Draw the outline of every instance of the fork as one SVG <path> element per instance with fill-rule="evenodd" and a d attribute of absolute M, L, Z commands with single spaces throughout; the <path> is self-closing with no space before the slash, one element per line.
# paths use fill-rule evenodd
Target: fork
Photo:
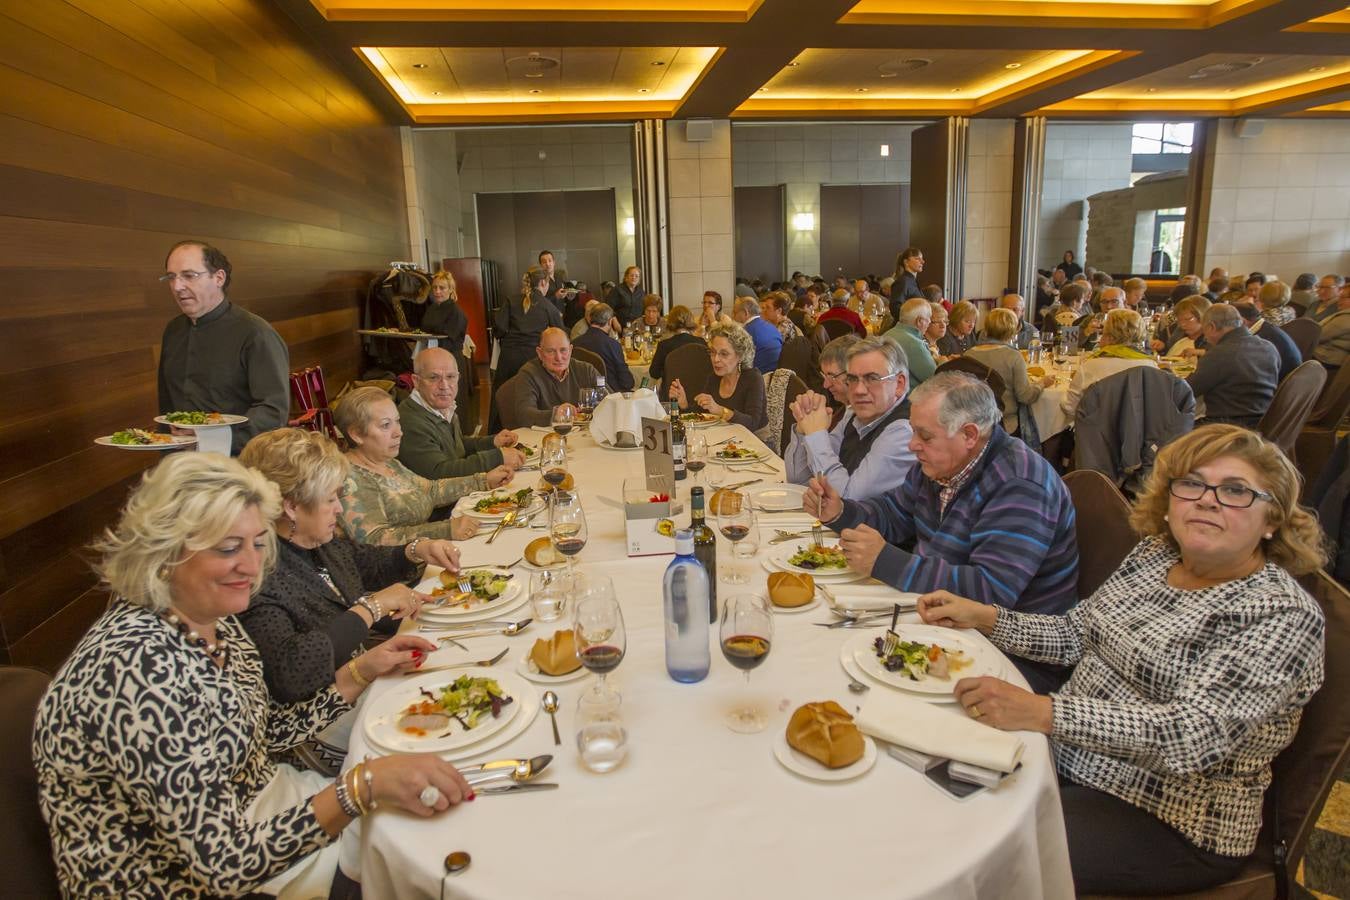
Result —
<path fill-rule="evenodd" d="M 901 611 L 900 605 L 897 602 L 893 607 L 891 622 L 889 627 L 883 638 L 882 653 L 882 658 L 888 658 L 895 653 L 900 642 L 899 634 L 894 631 Z"/>
<path fill-rule="evenodd" d="M 821 522 L 818 520 L 812 524 L 811 533 L 815 549 L 820 550 L 824 548 L 823 531 L 823 527 Z"/>
<path fill-rule="evenodd" d="M 404 673 L 404 676 L 418 675 L 452 669 L 468 667 L 490 667 L 494 665 L 507 655 L 509 648 L 505 648 L 496 655 L 490 659 L 462 663 L 448 664 L 427 668 L 410 670 Z"/>

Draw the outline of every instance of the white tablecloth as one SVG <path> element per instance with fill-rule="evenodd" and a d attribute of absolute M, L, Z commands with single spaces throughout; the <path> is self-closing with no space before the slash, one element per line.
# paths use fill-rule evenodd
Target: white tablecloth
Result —
<path fill-rule="evenodd" d="M 743 679 L 714 649 L 711 675 L 698 685 L 677 684 L 664 672 L 661 579 L 668 557 L 629 559 L 624 555 L 622 514 L 617 504 L 622 477 L 641 474 L 641 453 L 600 450 L 586 435 L 572 435 L 573 471 L 586 508 L 591 539 L 579 558 L 582 569 L 611 575 L 623 603 L 628 635 L 627 656 L 610 680 L 623 695 L 629 758 L 611 774 L 593 775 L 580 765 L 574 737 L 575 702 L 589 679 L 560 686 L 562 747 L 554 747 L 547 716 L 541 714 L 521 737 L 493 751 L 492 758 L 555 754 L 546 777 L 561 789 L 517 797 L 483 796 L 430 821 L 385 811 L 346 830 L 342 868 L 362 882 L 366 899 L 440 897 L 443 857 L 456 848 L 473 854 L 470 869 L 445 881 L 446 898 L 584 898 L 599 894 L 648 898 L 795 897 L 1071 898 L 1072 888 L 1056 782 L 1045 738 L 1028 734 L 1023 768 L 994 790 L 957 802 L 883 751 L 872 770 L 853 782 L 826 784 L 804 780 L 776 763 L 771 748 L 793 709 L 808 701 L 834 699 L 852 711 L 857 704 L 840 669 L 839 646 L 857 632 L 813 627 L 829 617 L 823 608 L 776 617 L 772 653 L 752 676 L 750 690 L 774 709 L 768 729 L 756 735 L 733 734 L 721 721 L 726 709 L 746 695 Z M 479 537 L 463 544 L 467 564 L 510 562 L 541 529 L 508 530 L 490 547 Z M 535 627 L 511 642 L 511 662 L 553 626 Z M 711 465 L 704 475 L 713 483 L 752 477 Z M 794 519 L 783 514 L 760 519 L 764 539 Z M 740 560 L 759 590 L 767 576 L 757 560 Z M 367 752 L 359 726 L 353 736 L 351 759 Z M 505 638 L 474 640 L 472 648 L 496 650 Z M 710 440 L 745 431 L 736 426 L 711 429 Z M 462 651 L 443 650 L 432 663 L 464 658 Z M 367 701 L 389 689 L 380 682 L 367 691 Z M 723 597 L 737 587 L 719 583 Z M 678 495 L 687 500 L 687 480 Z"/>

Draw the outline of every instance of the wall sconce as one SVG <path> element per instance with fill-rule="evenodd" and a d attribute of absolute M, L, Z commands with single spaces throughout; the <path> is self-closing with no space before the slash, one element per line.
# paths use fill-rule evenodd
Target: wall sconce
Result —
<path fill-rule="evenodd" d="M 627 217 L 624 221 L 623 229 L 626 236 L 633 236 L 635 233 L 635 221 L 633 217 Z"/>
<path fill-rule="evenodd" d="M 880 156 L 884 158 L 889 157 L 890 153 L 890 144 L 880 144 Z"/>
<path fill-rule="evenodd" d="M 813 213 L 809 212 L 800 212 L 793 215 L 793 225 L 795 230 L 799 232 L 813 231 L 815 226 L 815 217 Z"/>

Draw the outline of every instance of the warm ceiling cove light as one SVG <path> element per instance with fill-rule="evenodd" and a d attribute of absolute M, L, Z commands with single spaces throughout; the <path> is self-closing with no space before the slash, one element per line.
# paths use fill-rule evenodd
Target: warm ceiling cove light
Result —
<path fill-rule="evenodd" d="M 1019 62 L 1012 62 L 1005 65 L 1004 68 L 1008 70 L 1013 70 L 1021 68 L 1022 64 Z"/>
<path fill-rule="evenodd" d="M 1324 71 L 1326 67 L 1318 65 L 1320 66 L 1314 66 L 1309 68 L 1308 71 L 1312 73 Z"/>

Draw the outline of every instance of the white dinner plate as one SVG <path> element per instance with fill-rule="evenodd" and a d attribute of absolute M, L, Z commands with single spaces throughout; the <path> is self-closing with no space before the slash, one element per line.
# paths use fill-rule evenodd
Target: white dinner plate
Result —
<path fill-rule="evenodd" d="M 827 579 L 847 573 L 852 573 L 850 569 L 836 569 L 832 568 L 818 569 L 806 568 L 789 562 L 790 558 L 799 551 L 811 547 L 812 543 L 809 539 L 788 542 L 776 547 L 768 558 L 783 570 Z M 824 541 L 825 547 L 838 547 L 838 538 L 831 533 Z"/>
<path fill-rule="evenodd" d="M 483 523 L 497 523 L 504 517 L 505 513 L 498 513 L 480 512 L 473 509 L 474 505 L 481 500 L 495 495 L 499 496 L 514 493 L 522 488 L 511 490 L 499 489 L 495 491 L 484 491 L 471 493 L 462 498 L 455 508 L 455 512 L 478 520 Z M 545 508 L 545 500 L 536 490 L 531 496 L 529 502 L 526 507 L 517 511 L 517 516 L 525 516 L 534 514 L 541 511 Z"/>
<path fill-rule="evenodd" d="M 521 605 L 513 602 L 521 598 L 524 593 L 523 576 L 506 569 L 491 567 L 466 567 L 465 572 L 486 571 L 507 575 L 513 575 L 504 591 L 493 600 L 476 602 L 467 608 L 435 606 L 430 604 L 424 606 L 418 614 L 420 620 L 432 623 L 439 621 L 465 621 L 469 617 L 484 613 L 491 613 L 491 617 Z M 428 594 L 442 586 L 438 575 L 426 579 L 417 586 L 416 590 Z"/>
<path fill-rule="evenodd" d="M 552 685 L 568 683 L 580 680 L 591 673 L 583 666 L 568 674 L 559 676 L 552 676 L 536 669 L 530 658 L 530 650 L 526 650 L 523 656 L 519 657 L 514 670 L 526 679 L 539 684 Z"/>
<path fill-rule="evenodd" d="M 188 424 L 171 422 L 166 416 L 156 416 L 154 421 L 161 424 L 187 429 L 212 428 L 224 426 L 242 424 L 248 421 L 248 417 L 234 414 L 221 414 L 223 420 L 219 422 L 200 424 Z"/>
<path fill-rule="evenodd" d="M 158 451 L 175 450 L 195 445 L 198 439 L 194 436 L 167 435 L 172 439 L 168 442 L 147 444 L 120 444 L 112 442 L 112 435 L 95 438 L 94 443 L 100 446 L 105 446 L 123 450 L 143 451 L 147 450 Z"/>
<path fill-rule="evenodd" d="M 794 749 L 787 743 L 786 731 L 780 731 L 774 740 L 773 753 L 778 762 L 791 772 L 807 779 L 825 782 L 839 782 L 851 780 L 864 774 L 873 768 L 877 758 L 876 743 L 869 737 L 863 734 L 864 752 L 862 758 L 849 766 L 833 769 L 826 767 L 813 758 Z"/>
<path fill-rule="evenodd" d="M 603 440 L 596 438 L 595 443 L 601 448 L 605 450 L 617 452 L 634 452 L 643 450 L 642 445 L 638 444 L 631 447 L 622 447 L 611 444 Z"/>
<path fill-rule="evenodd" d="M 997 651 L 953 629 L 919 624 L 899 624 L 896 629 L 902 640 L 938 644 L 944 647 L 962 650 L 973 659 L 971 664 L 953 673 L 949 679 L 927 678 L 921 681 L 914 681 L 905 674 L 886 670 L 877 657 L 872 642 L 884 633 L 880 630 L 868 629 L 850 639 L 845 646 L 850 649 L 854 661 L 868 677 L 881 683 L 907 692 L 951 697 L 955 684 L 963 678 L 986 676 L 998 676 L 1003 670 L 1002 661 Z"/>
<path fill-rule="evenodd" d="M 750 449 L 756 454 L 752 457 L 726 459 L 718 455 L 721 448 L 715 450 L 710 448 L 708 457 L 710 462 L 714 461 L 730 468 L 743 467 L 765 462 L 770 459 L 770 454 L 764 451 L 760 451 L 750 446 Z"/>
<path fill-rule="evenodd" d="M 803 509 L 803 500 L 807 487 L 800 485 L 781 483 L 771 483 L 748 486 L 744 492 L 749 495 L 756 509 L 767 512 L 776 512 L 797 511 Z"/>
<path fill-rule="evenodd" d="M 820 606 L 822 602 L 818 591 L 808 603 L 797 607 L 781 607 L 773 603 L 770 598 L 769 605 L 775 614 L 784 615 L 793 615 L 806 612 L 814 609 Z"/>
<path fill-rule="evenodd" d="M 822 574 L 818 572 L 805 572 L 811 575 L 816 582 L 831 588 L 864 580 L 870 577 L 848 569 L 829 574 Z M 798 571 L 778 562 L 774 557 L 761 557 L 761 565 L 767 572 Z"/>
<path fill-rule="evenodd" d="M 364 726 L 367 739 L 392 753 L 427 752 L 444 753 L 455 752 L 488 739 L 506 728 L 520 711 L 525 700 L 522 689 L 532 692 L 526 683 L 512 673 L 469 666 L 461 669 L 430 673 L 410 678 L 401 678 L 399 684 L 379 697 L 367 715 Z M 494 679 L 512 701 L 503 707 L 500 715 L 482 722 L 471 731 L 467 731 L 453 718 L 445 733 L 420 737 L 402 731 L 398 726 L 399 714 L 410 705 L 426 698 L 419 691 L 426 690 L 432 693 L 463 675 Z"/>

